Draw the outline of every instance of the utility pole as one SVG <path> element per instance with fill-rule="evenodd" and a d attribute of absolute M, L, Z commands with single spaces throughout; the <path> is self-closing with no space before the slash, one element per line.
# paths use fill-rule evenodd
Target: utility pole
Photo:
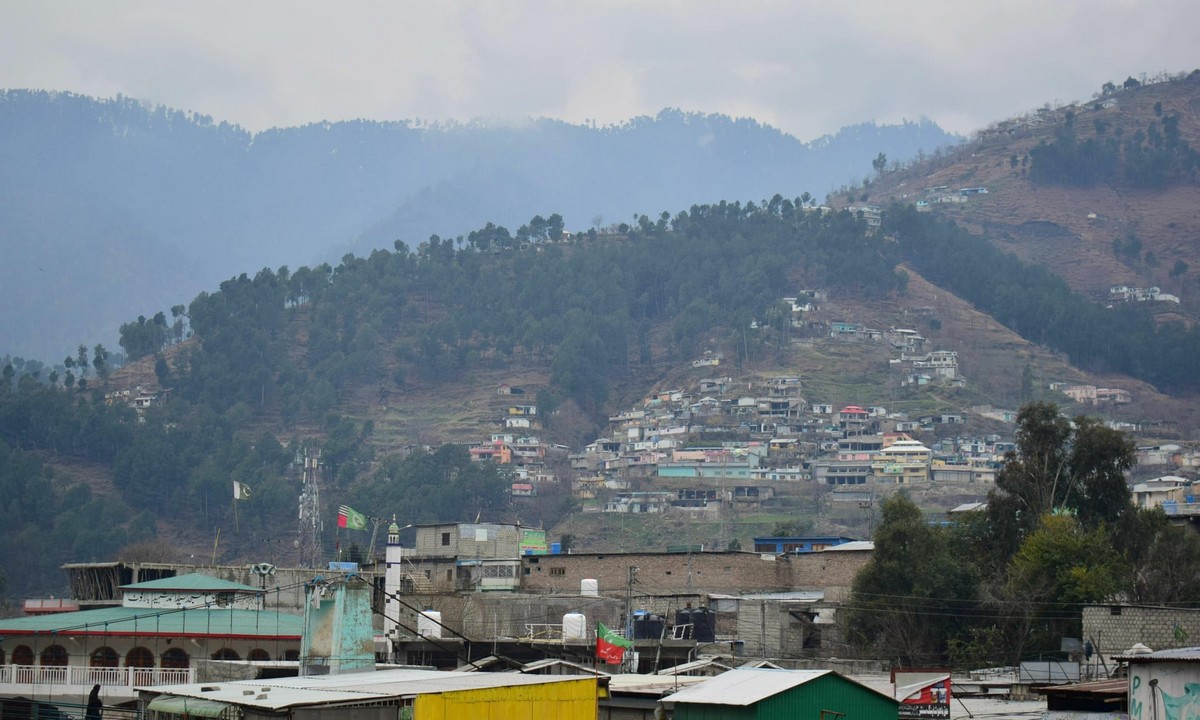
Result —
<path fill-rule="evenodd" d="M 627 589 L 625 603 L 625 630 L 627 639 L 632 639 L 632 589 L 633 585 L 636 581 L 636 575 L 639 568 L 635 566 L 629 566 L 627 577 Z"/>

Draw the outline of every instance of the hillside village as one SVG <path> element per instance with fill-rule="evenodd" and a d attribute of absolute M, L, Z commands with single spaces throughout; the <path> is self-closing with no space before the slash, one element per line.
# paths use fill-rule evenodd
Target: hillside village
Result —
<path fill-rule="evenodd" d="M 536 433 L 543 427 L 537 405 L 513 402 L 502 406 L 501 429 L 468 450 L 473 460 L 511 467 L 513 498 L 527 498 L 567 486 L 583 513 L 674 514 L 720 524 L 720 550 L 742 545 L 728 519 L 788 510 L 787 498 L 820 487 L 829 521 L 836 517 L 865 534 L 873 506 L 900 487 L 918 495 L 930 513 L 975 508 L 984 502 L 1007 453 L 1013 450 L 1015 410 L 979 405 L 948 412 L 915 415 L 881 406 L 838 405 L 811 397 L 802 376 L 777 374 L 736 381 L 721 373 L 730 366 L 721 353 L 708 351 L 690 363 L 688 384 L 663 388 L 609 418 L 606 432 L 580 449 L 542 441 Z M 847 320 L 813 320 L 828 295 L 819 289 L 780 299 L 796 344 L 870 342 L 890 351 L 889 370 L 902 388 L 962 387 L 966 379 L 955 351 L 930 348 L 928 340 L 911 328 L 878 329 Z M 1172 473 L 1190 474 L 1200 463 L 1200 449 L 1167 443 L 1139 447 L 1137 476 L 1148 480 L 1133 487 L 1138 507 L 1163 506 L 1184 516 L 1200 511 L 1191 499 L 1191 481 Z M 1045 391 L 1079 407 L 1082 414 L 1131 403 L 1128 390 L 1055 381 L 1048 383 Z M 502 384 L 495 391 L 504 400 L 525 396 L 525 389 Z M 1109 419 L 1108 427 L 1132 433 L 1143 429 L 1135 423 Z M 968 428 L 986 422 L 1010 431 L 973 434 Z"/>

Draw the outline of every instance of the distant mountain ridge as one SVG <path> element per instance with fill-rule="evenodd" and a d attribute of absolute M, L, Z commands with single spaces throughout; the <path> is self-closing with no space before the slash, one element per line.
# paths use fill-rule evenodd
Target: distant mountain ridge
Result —
<path fill-rule="evenodd" d="M 234 125 L 125 98 L 102 100 L 66 93 L 9 89 L 0 95 L 0 248 L 10 260 L 0 276 L 7 316 L 0 320 L 0 352 L 55 362 L 81 342 L 113 342 L 118 325 L 181 302 L 233 275 L 266 267 L 308 264 L 391 246 L 396 239 L 415 245 L 434 233 L 452 237 L 491 221 L 514 227 L 536 214 L 562 213 L 570 230 L 623 221 L 648 208 L 673 210 L 701 202 L 824 193 L 836 186 L 865 176 L 878 152 L 900 161 L 958 140 L 927 120 L 894 126 L 858 125 L 808 144 L 755 121 L 672 110 L 599 129 L 552 120 L 425 125 L 409 122 L 347 121 L 250 133 Z"/>

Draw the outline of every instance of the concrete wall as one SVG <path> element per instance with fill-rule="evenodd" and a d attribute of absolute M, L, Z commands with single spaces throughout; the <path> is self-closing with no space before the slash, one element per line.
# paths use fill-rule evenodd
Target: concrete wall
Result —
<path fill-rule="evenodd" d="M 581 579 L 590 578 L 598 580 L 600 594 L 623 598 L 627 589 L 630 567 L 637 567 L 634 589 L 635 594 L 660 595 L 682 593 L 706 594 L 711 593 L 734 594 L 789 591 L 802 589 L 825 590 L 828 595 L 842 595 L 851 586 L 854 576 L 870 558 L 870 551 L 837 551 L 778 557 L 742 552 L 692 553 L 640 553 L 547 555 L 522 557 L 523 589 L 530 593 L 579 592 Z"/>
<path fill-rule="evenodd" d="M 1106 656 L 1123 653 L 1138 642 L 1155 651 L 1183 647 L 1194 647 L 1200 643 L 1200 610 L 1144 606 L 1117 605 L 1085 606 L 1082 611 L 1083 641 L 1090 640 L 1098 652 Z"/>
<path fill-rule="evenodd" d="M 463 595 L 431 594 L 403 596 L 404 605 L 399 605 L 398 616 L 400 624 L 408 628 L 400 628 L 398 636 L 412 638 L 415 634 L 418 611 L 433 610 L 441 613 L 441 622 L 448 628 L 475 641 L 498 637 L 517 638 L 527 636 L 531 624 L 539 634 L 549 629 L 541 626 L 561 624 L 563 615 L 570 612 L 578 612 L 586 615 L 589 631 L 594 632 L 595 622 L 600 621 L 611 627 L 621 627 L 622 602 L 616 599 L 574 595 L 555 596 L 512 594 L 488 594 L 475 593 Z M 443 638 L 457 637 L 452 631 L 443 630 Z"/>
<path fill-rule="evenodd" d="M 1142 663 L 1131 662 L 1129 670 L 1129 719 L 1134 720 L 1155 720 L 1159 718 L 1178 720 L 1196 717 L 1197 710 L 1195 690 L 1200 672 L 1200 663 L 1168 662 Z"/>
<path fill-rule="evenodd" d="M 433 526 L 417 527 L 414 556 L 421 558 L 454 557 L 463 558 L 496 558 L 515 557 L 519 554 L 520 532 L 516 525 L 485 523 L 450 523 Z M 448 536 L 448 544 L 442 544 L 443 536 Z"/>

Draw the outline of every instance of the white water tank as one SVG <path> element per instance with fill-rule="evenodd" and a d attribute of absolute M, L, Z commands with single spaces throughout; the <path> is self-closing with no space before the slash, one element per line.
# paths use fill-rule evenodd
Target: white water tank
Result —
<path fill-rule="evenodd" d="M 441 621 L 442 617 L 440 611 L 426 610 L 418 614 L 417 621 L 417 625 L 418 635 L 422 637 L 437 638 L 441 638 L 442 634 L 442 630 Z"/>
<path fill-rule="evenodd" d="M 587 637 L 587 620 L 585 614 L 572 612 L 565 614 L 562 619 L 562 632 L 564 640 L 585 640 Z"/>
<path fill-rule="evenodd" d="M 586 578 L 581 580 L 581 595 L 587 596 L 598 597 L 598 580 Z"/>

